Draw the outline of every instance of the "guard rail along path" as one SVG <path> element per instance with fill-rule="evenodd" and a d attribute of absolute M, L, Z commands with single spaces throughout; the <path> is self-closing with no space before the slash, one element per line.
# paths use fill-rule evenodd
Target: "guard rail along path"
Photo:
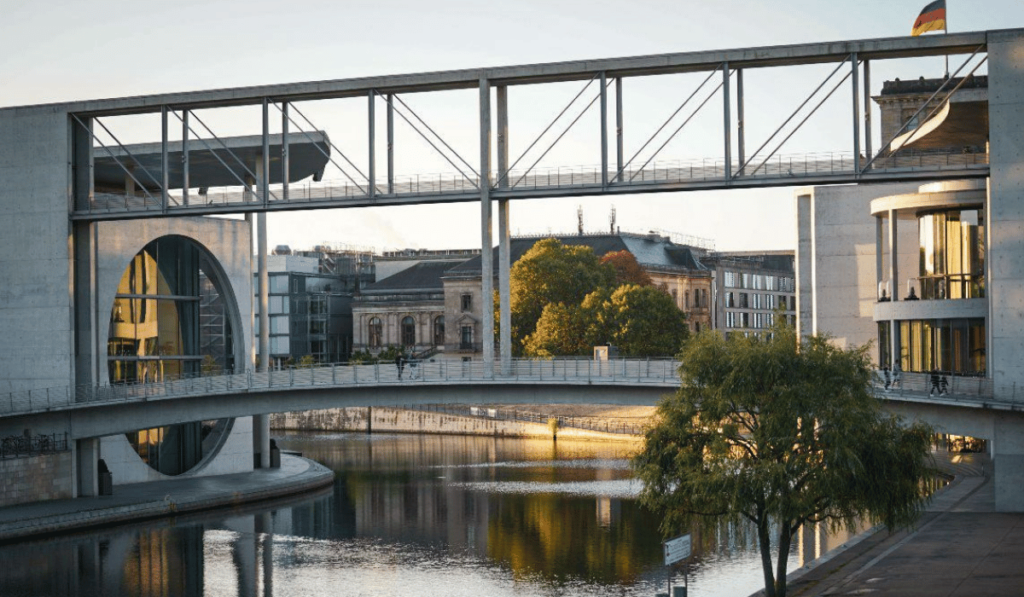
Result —
<path fill-rule="evenodd" d="M 618 359 L 602 361 L 569 357 L 548 359 L 515 359 L 509 375 L 500 375 L 499 364 L 488 366 L 479 361 L 468 362 L 436 360 L 406 363 L 401 373 L 394 363 L 357 364 L 339 363 L 261 372 L 200 376 L 125 384 L 38 389 L 0 395 L 0 416 L 75 409 L 107 403 L 126 403 L 199 396 L 253 393 L 291 388 L 336 388 L 407 385 L 536 384 L 651 386 L 670 390 L 679 386 L 678 361 L 671 359 Z M 876 395 L 883 399 L 950 403 L 1024 411 L 1024 387 L 996 387 L 989 377 L 941 375 L 938 386 L 930 373 L 904 373 L 886 387 L 883 371 L 878 373 L 872 384 Z"/>
<path fill-rule="evenodd" d="M 672 359 L 619 359 L 604 361 L 574 358 L 514 359 L 509 375 L 501 375 L 496 364 L 492 367 L 478 361 L 408 361 L 400 371 L 393 362 L 366 364 L 335 363 L 310 367 L 221 375 L 199 376 L 124 384 L 54 388 L 11 393 L 0 397 L 0 415 L 23 414 L 80 408 L 103 404 L 139 402 L 197 396 L 254 393 L 291 388 L 336 388 L 409 385 L 506 384 L 538 384 L 649 386 L 672 389 L 678 386 L 678 362 Z"/>

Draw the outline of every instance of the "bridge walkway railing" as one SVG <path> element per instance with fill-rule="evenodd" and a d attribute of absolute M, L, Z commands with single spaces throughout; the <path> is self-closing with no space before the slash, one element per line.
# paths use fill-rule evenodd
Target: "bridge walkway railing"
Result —
<path fill-rule="evenodd" d="M 0 415 L 27 414 L 52 410 L 80 408 L 101 403 L 145 402 L 153 400 L 272 391 L 289 388 L 369 387 L 373 386 L 466 384 L 485 383 L 535 383 L 652 385 L 670 388 L 678 384 L 678 363 L 671 359 L 616 359 L 605 361 L 570 358 L 549 359 L 514 359 L 507 374 L 502 374 L 500 363 L 489 366 L 480 361 L 431 360 L 406 362 L 401 369 L 394 363 L 354 364 L 342 363 L 260 372 L 197 376 L 134 383 L 56 388 L 16 392 L 0 397 Z"/>

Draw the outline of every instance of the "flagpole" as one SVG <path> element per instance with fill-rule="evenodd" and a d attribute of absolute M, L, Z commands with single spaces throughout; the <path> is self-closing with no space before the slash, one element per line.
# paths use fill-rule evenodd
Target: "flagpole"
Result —
<path fill-rule="evenodd" d="M 944 23 L 944 34 L 948 35 L 948 7 L 945 12 L 943 23 Z M 949 76 L 949 66 L 948 57 L 949 59 L 948 53 L 945 56 L 945 77 L 948 78 Z"/>

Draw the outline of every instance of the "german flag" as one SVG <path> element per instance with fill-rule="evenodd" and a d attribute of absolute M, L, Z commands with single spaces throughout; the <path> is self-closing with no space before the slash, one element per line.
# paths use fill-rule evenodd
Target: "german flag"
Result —
<path fill-rule="evenodd" d="M 927 5 L 922 11 L 916 20 L 913 27 L 911 35 L 917 36 L 923 33 L 942 29 L 946 30 L 946 5 L 945 0 L 937 0 Z"/>

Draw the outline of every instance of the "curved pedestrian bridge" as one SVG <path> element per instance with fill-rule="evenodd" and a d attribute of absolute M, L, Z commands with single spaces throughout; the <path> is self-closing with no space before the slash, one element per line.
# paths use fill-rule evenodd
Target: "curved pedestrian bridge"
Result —
<path fill-rule="evenodd" d="M 449 360 L 411 361 L 400 370 L 394 363 L 321 365 L 305 368 L 194 377 L 141 383 L 34 390 L 0 396 L 0 417 L 96 408 L 105 405 L 124 405 L 169 400 L 224 396 L 293 394 L 300 391 L 355 390 L 376 390 L 374 403 L 390 404 L 389 394 L 401 394 L 405 401 L 417 389 L 432 390 L 428 395 L 454 402 L 466 402 L 465 392 L 458 392 L 458 388 L 535 387 L 647 388 L 655 398 L 679 386 L 678 361 L 671 359 L 618 359 L 603 361 L 576 358 L 514 359 L 503 371 L 499 363 L 489 366 L 479 361 L 467 362 Z M 923 401 L 1024 411 L 1024 389 L 1019 394 L 1016 388 L 998 388 L 987 378 L 950 376 L 938 385 L 930 374 L 904 373 L 898 383 L 886 385 L 880 372 L 874 382 L 876 393 L 882 399 L 915 402 Z M 450 388 L 448 393 L 436 392 L 440 388 Z"/>

